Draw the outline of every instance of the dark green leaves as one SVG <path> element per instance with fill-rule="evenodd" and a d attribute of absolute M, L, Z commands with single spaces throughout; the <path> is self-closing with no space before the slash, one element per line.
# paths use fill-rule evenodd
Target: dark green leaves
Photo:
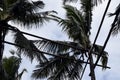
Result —
<path fill-rule="evenodd" d="M 17 51 L 19 52 L 16 52 L 21 54 L 22 53 L 26 56 L 30 58 L 32 61 L 35 57 L 38 61 L 43 62 L 47 60 L 43 53 L 44 52 L 39 51 L 33 43 L 25 37 L 19 32 L 16 32 L 15 35 L 15 43 L 20 46 L 15 46 L 17 47 Z"/>
<path fill-rule="evenodd" d="M 23 26 L 27 25 L 28 28 L 30 28 L 34 25 L 37 25 L 35 26 L 40 27 L 36 24 L 43 24 L 44 20 L 45 21 L 49 19 L 41 12 L 38 12 L 41 10 L 37 10 L 43 8 L 44 7 L 44 3 L 41 1 L 39 1 L 31 3 L 28 1 L 21 1 L 19 2 L 18 2 L 13 5 L 12 6 L 10 10 L 10 15 L 12 15 L 12 20 L 18 23 L 23 24 Z"/>
<path fill-rule="evenodd" d="M 3 66 L 7 75 L 8 80 L 16 80 L 17 74 L 18 74 L 18 70 L 20 66 L 21 60 L 22 59 L 14 56 L 9 57 L 11 58 L 3 58 Z"/>
<path fill-rule="evenodd" d="M 90 1 L 93 5 L 97 5 L 96 6 L 104 1 L 105 0 L 81 0 L 79 1 L 81 2 L 85 1 L 89 2 Z M 67 3 L 68 2 L 76 2 L 80 0 L 78 0 L 63 0 L 63 4 Z"/>
<path fill-rule="evenodd" d="M 65 79 L 76 80 L 74 79 L 78 80 L 80 76 L 80 73 L 82 69 L 82 65 L 80 61 L 75 59 L 75 57 L 71 56 L 70 56 L 67 54 L 63 54 L 59 56 L 61 56 L 68 57 L 66 58 L 62 58 L 56 57 L 50 58 L 48 62 L 40 63 L 42 64 L 38 65 L 36 70 L 34 70 L 34 72 L 32 76 L 32 77 L 37 79 L 40 78 L 40 79 L 48 77 L 48 80 L 67 80 Z"/>
<path fill-rule="evenodd" d="M 69 38 L 73 39 L 73 41 L 77 42 L 84 47 L 88 46 L 86 45 L 89 44 L 89 38 L 88 40 L 89 36 L 88 38 L 89 28 L 84 24 L 86 24 L 83 14 L 78 10 L 76 8 L 69 5 L 65 5 L 64 7 L 66 11 L 66 19 L 62 19 L 54 16 L 52 17 L 55 17 L 59 23 L 62 27 L 63 31 L 64 31 L 68 34 Z"/>
<path fill-rule="evenodd" d="M 41 8 L 43 8 L 45 4 L 41 1 L 33 1 L 33 4 L 38 7 Z"/>
<path fill-rule="evenodd" d="M 101 57 L 101 62 L 103 66 L 103 70 L 104 69 L 106 69 L 104 67 L 106 67 L 108 62 L 108 53 L 105 51 L 104 50 L 102 54 L 103 54 Z M 95 45 L 94 47 L 94 51 L 97 55 L 97 58 L 99 56 L 103 47 L 99 45 Z"/>
<path fill-rule="evenodd" d="M 63 54 L 73 48 L 67 46 L 65 45 L 69 45 L 73 46 L 72 43 L 72 42 L 67 41 L 69 42 L 65 41 L 54 41 L 50 40 L 52 41 L 42 40 L 36 40 L 32 41 L 34 42 L 39 50 L 51 53 L 56 54 Z M 75 46 L 74 45 L 74 47 L 75 47 Z"/>
<path fill-rule="evenodd" d="M 112 35 L 118 34 L 118 33 L 120 30 L 120 3 L 117 7 L 116 11 L 114 13 L 110 13 L 109 16 L 115 16 L 114 20 L 111 26 L 114 27 L 112 33 L 114 34 Z"/>

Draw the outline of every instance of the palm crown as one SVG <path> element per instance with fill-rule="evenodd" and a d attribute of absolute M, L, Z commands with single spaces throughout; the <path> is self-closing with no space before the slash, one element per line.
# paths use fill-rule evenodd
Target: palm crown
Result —
<path fill-rule="evenodd" d="M 4 38 L 7 33 L 10 30 L 14 30 L 12 31 L 16 34 L 14 35 L 15 37 L 15 41 L 18 45 L 22 45 L 25 47 L 26 45 L 24 45 L 22 44 L 27 44 L 27 46 L 28 49 L 29 47 L 29 50 L 26 50 L 25 48 L 18 48 L 20 52 L 21 51 L 26 52 L 25 56 L 26 55 L 30 57 L 29 58 L 33 59 L 33 57 L 37 56 L 35 55 L 39 56 L 41 55 L 37 53 L 32 51 L 34 46 L 34 49 L 37 49 L 32 42 L 27 39 L 19 30 L 18 28 L 13 26 L 7 23 L 10 21 L 13 22 L 20 24 L 25 27 L 29 29 L 29 28 L 38 27 L 42 24 L 43 24 L 43 22 L 49 19 L 47 16 L 49 12 L 53 12 L 52 11 L 40 12 L 40 8 L 41 10 L 44 6 L 44 3 L 41 1 L 37 1 L 21 0 L 1 0 L 0 3 L 0 18 L 1 34 L 1 42 L 4 41 Z M 32 52 L 36 54 L 31 54 Z M 42 55 L 41 57 L 44 55 L 40 54 Z M 42 58 L 45 59 L 45 57 Z"/>
<path fill-rule="evenodd" d="M 32 76 L 34 78 L 48 78 L 48 80 L 68 80 L 66 79 L 76 80 L 74 79 L 79 80 L 80 78 L 80 74 L 82 70 L 82 66 L 85 60 L 88 56 L 90 54 L 87 54 L 90 49 L 90 48 L 92 45 L 89 38 L 90 34 L 91 25 L 92 17 L 92 9 L 97 3 L 97 1 L 98 0 L 81 0 L 81 10 L 79 10 L 76 8 L 72 6 L 68 5 L 64 5 L 64 9 L 66 10 L 66 17 L 67 18 L 63 19 L 54 15 L 50 15 L 54 18 L 54 20 L 58 22 L 62 28 L 63 31 L 67 33 L 69 37 L 72 41 L 54 41 L 52 42 L 43 40 L 39 40 L 33 41 L 40 50 L 45 50 L 43 51 L 51 52 L 51 53 L 59 55 L 61 57 L 51 57 L 47 59 L 49 60 L 43 63 L 41 63 L 35 68 L 37 68 L 34 72 Z M 102 46 L 95 44 L 95 46 L 92 53 L 97 55 L 98 56 L 101 51 L 102 47 Z M 103 67 L 107 65 L 107 52 L 104 51 L 101 59 Z M 57 44 L 56 42 L 65 44 L 69 45 L 69 47 L 64 45 Z M 66 2 L 76 1 L 74 0 L 64 0 Z M 99 0 L 100 2 L 102 1 L 100 0 Z M 96 1 L 96 3 L 94 3 L 95 1 Z"/>
<path fill-rule="evenodd" d="M 42 24 L 44 21 L 49 19 L 50 18 L 46 15 L 50 12 L 39 12 L 38 8 L 42 9 L 44 7 L 44 3 L 41 1 L 35 1 L 37 2 L 26 0 L 0 0 L 0 26 L 2 26 L 1 31 L 1 42 L 3 42 L 6 34 L 9 29 L 12 29 L 15 34 L 15 44 L 16 42 L 19 46 L 23 45 L 21 46 L 23 47 L 18 47 L 18 50 L 19 54 L 24 53 L 24 55 L 28 56 L 32 61 L 34 59 L 32 58 L 37 58 L 38 61 L 40 61 L 33 73 L 32 77 L 35 78 L 47 78 L 50 80 L 64 80 L 68 79 L 75 80 L 79 80 L 80 78 L 80 74 L 82 70 L 82 66 L 86 58 L 88 58 L 88 51 L 89 51 L 92 44 L 89 39 L 91 26 L 92 18 L 92 10 L 95 5 L 102 2 L 102 0 L 80 0 L 81 5 L 81 9 L 79 10 L 72 6 L 68 5 L 66 5 L 66 2 L 75 2 L 79 0 L 63 0 L 64 6 L 65 11 L 66 9 L 66 17 L 65 19 L 52 15 L 50 16 L 59 23 L 62 28 L 68 35 L 71 40 L 72 41 L 65 41 L 43 40 L 45 39 L 37 40 L 28 40 L 21 32 L 17 27 L 14 27 L 8 24 L 8 21 L 11 21 L 19 23 L 28 28 L 32 28 L 34 24 L 37 28 L 38 27 L 40 26 L 37 24 Z M 119 29 L 119 22 L 120 24 L 119 17 L 119 13 L 120 7 L 119 5 L 115 13 L 109 15 L 116 15 L 116 17 L 113 23 L 114 28 L 113 33 L 117 33 Z M 98 56 L 101 51 L 102 47 L 102 46 L 95 44 L 94 48 L 92 52 L 94 55 Z M 107 63 L 107 52 L 104 51 L 102 56 L 101 58 L 102 64 L 104 67 L 102 68 L 106 67 Z M 57 56 L 50 56 L 48 57 L 43 54 L 47 52 L 52 54 L 59 55 Z M 49 11 L 52 12 L 54 11 Z"/>
<path fill-rule="evenodd" d="M 4 43 L 6 34 L 9 33 L 9 30 L 13 30 L 11 31 L 13 32 L 15 37 L 14 36 L 15 42 L 16 44 L 21 46 L 22 44 L 23 48 L 19 48 L 18 46 L 18 51 L 22 53 L 26 53 L 23 55 L 25 55 L 31 59 L 31 61 L 34 57 L 41 61 L 47 60 L 46 59 L 46 57 L 42 54 L 40 52 L 36 52 L 35 50 L 39 51 L 34 44 L 23 35 L 17 27 L 18 26 L 13 26 L 8 23 L 9 22 L 13 22 L 18 24 L 22 24 L 20 26 L 30 29 L 30 28 L 34 28 L 38 27 L 42 24 L 43 24 L 44 21 L 48 21 L 49 18 L 47 17 L 48 13 L 51 13 L 52 11 L 41 12 L 40 10 L 44 8 L 44 3 L 41 1 L 19 0 L 0 0 L 0 46 L 1 44 L 0 49 L 0 74 L 2 69 L 2 68 L 1 64 L 4 47 Z M 34 48 L 34 52 L 33 50 Z"/>
<path fill-rule="evenodd" d="M 24 69 L 23 68 L 22 72 L 19 73 L 19 68 L 21 63 L 21 59 L 22 60 L 20 56 L 19 57 L 13 56 L 12 56 L 8 58 L 7 57 L 3 58 L 3 64 L 4 72 L 5 74 L 1 76 L 0 76 L 2 80 L 21 80 L 21 78 L 24 72 L 28 70 Z"/>

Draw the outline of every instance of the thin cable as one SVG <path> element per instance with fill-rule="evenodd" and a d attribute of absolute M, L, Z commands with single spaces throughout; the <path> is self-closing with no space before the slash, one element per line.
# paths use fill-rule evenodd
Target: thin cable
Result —
<path fill-rule="evenodd" d="M 117 20 L 118 15 L 116 15 L 116 16 L 113 23 L 108 35 L 106 39 L 102 49 L 99 56 L 98 57 L 93 68 L 95 69 L 96 65 L 98 62 L 103 53 L 104 50 L 109 40 L 112 33 L 113 29 L 115 25 L 115 21 Z"/>
<path fill-rule="evenodd" d="M 10 27 L 8 29 L 10 30 L 22 32 L 20 33 L 31 36 L 37 38 L 41 39 L 52 42 L 62 45 L 64 45 L 72 48 L 75 49 L 83 51 L 89 51 L 82 48 L 77 47 L 70 45 L 58 42 L 56 42 L 52 40 L 38 36 L 28 33 L 21 31 L 14 27 L 10 25 L 7 25 Z"/>
<path fill-rule="evenodd" d="M 46 52 L 33 50 L 34 51 L 44 54 L 56 57 L 64 58 L 69 59 L 75 60 L 75 59 L 66 57 L 64 56 L 57 55 L 49 53 Z M 26 48 L 22 46 L 17 44 L 6 41 L 3 41 L 3 43 L 4 43 L 15 46 L 22 48 Z M 104 66 L 97 64 L 97 66 L 106 68 L 111 69 L 110 67 L 106 66 Z M 91 63 L 79 60 L 82 64 L 83 63 L 89 64 Z M 29 50 L 29 49 L 28 48 L 28 50 Z M 70 50 L 70 52 L 71 52 L 71 51 Z M 68 52 L 67 51 L 67 53 L 68 53 Z M 78 60 L 76 60 L 76 61 L 77 61 Z"/>
<path fill-rule="evenodd" d="M 104 13 L 99 27 L 94 41 L 93 44 L 93 45 L 88 53 L 90 55 L 92 54 L 92 51 L 94 47 L 99 34 L 103 23 L 105 18 L 105 16 L 107 12 L 111 2 L 111 0 L 108 1 L 108 2 Z M 84 74 L 85 70 L 87 66 L 87 64 L 85 64 L 85 66 L 81 75 L 81 76 L 80 80 L 82 80 L 82 78 Z M 89 56 L 87 60 L 87 63 L 89 61 L 90 57 L 91 56 Z"/>
<path fill-rule="evenodd" d="M 41 39 L 55 43 L 62 45 L 64 45 L 72 48 L 75 49 L 87 52 L 89 51 L 86 49 L 80 48 L 70 45 L 62 43 L 57 42 L 49 39 L 45 38 L 35 35 L 25 32 L 18 30 L 17 28 L 10 25 L 7 25 L 10 27 L 7 29 L 14 31 L 16 31 L 17 33 L 17 31 L 23 34 L 34 37 L 40 39 Z M 94 53 L 92 54 L 98 55 L 100 54 Z"/>

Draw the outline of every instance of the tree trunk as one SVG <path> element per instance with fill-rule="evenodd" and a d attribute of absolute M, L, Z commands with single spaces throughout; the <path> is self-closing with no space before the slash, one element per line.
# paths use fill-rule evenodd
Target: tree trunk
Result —
<path fill-rule="evenodd" d="M 0 23 L 0 75 L 2 75 L 2 55 L 3 57 L 2 48 L 2 27 Z"/>
<path fill-rule="evenodd" d="M 90 60 L 90 74 L 89 75 L 91 76 L 91 80 L 96 80 L 94 69 L 93 59 L 92 54 L 88 56 L 90 56 L 89 62 Z"/>
<path fill-rule="evenodd" d="M 5 36 L 6 32 L 4 28 L 5 21 L 0 21 L 0 75 L 4 75 L 3 74 L 2 61 L 3 54 L 4 48 L 4 43 L 3 43 Z"/>

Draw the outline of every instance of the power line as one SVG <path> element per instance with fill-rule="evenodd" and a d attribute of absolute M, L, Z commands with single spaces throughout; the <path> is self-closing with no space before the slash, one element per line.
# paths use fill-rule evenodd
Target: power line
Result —
<path fill-rule="evenodd" d="M 116 15 L 115 19 L 112 25 L 110 30 L 106 39 L 103 47 L 100 53 L 100 54 L 97 59 L 95 63 L 94 68 L 95 70 L 96 64 L 97 64 L 99 60 L 102 55 L 105 48 L 111 35 L 115 24 L 115 22 L 117 19 L 118 15 Z"/>
<path fill-rule="evenodd" d="M 45 38 L 35 35 L 25 32 L 18 30 L 17 28 L 10 25 L 8 25 L 9 29 L 8 27 L 9 30 L 17 31 L 23 34 L 31 36 L 37 38 L 41 39 L 52 42 L 62 45 L 64 45 L 68 47 L 72 47 L 71 48 L 83 51 L 88 51 L 88 50 L 78 47 L 66 44 L 58 42 Z"/>
<path fill-rule="evenodd" d="M 62 43 L 51 40 L 46 38 L 42 37 L 32 34 L 25 32 L 21 31 L 15 27 L 14 27 L 10 25 L 7 26 L 9 26 L 8 29 L 14 31 L 19 32 L 26 35 L 31 36 L 36 38 L 41 39 L 55 43 L 62 45 L 64 45 L 72 48 L 75 49 L 83 51 L 88 52 L 89 50 L 81 48 L 67 44 Z M 94 52 L 93 54 L 98 55 L 100 55 Z"/>
<path fill-rule="evenodd" d="M 93 45 L 89 51 L 89 53 L 88 51 L 89 56 L 87 60 L 87 63 L 89 61 L 90 57 L 91 54 L 92 56 L 92 51 L 94 47 L 99 34 L 103 23 L 105 18 L 105 16 L 109 7 L 111 0 L 108 1 L 108 2 L 104 13 L 99 27 L 94 41 L 93 44 Z M 81 75 L 81 76 L 80 80 L 82 80 L 82 78 L 84 74 L 85 70 L 87 66 L 87 64 L 85 64 L 85 66 Z"/>
<path fill-rule="evenodd" d="M 48 39 L 35 35 L 25 32 L 18 30 L 17 28 L 10 25 L 7 25 L 10 27 L 7 29 L 15 31 L 19 31 L 20 33 L 34 37 L 48 41 L 52 42 L 63 45 L 74 48 L 75 49 L 85 51 L 89 51 L 87 50 L 81 49 L 77 47 L 75 47 L 71 45 L 61 43 L 53 41 L 53 40 Z M 58 57 L 58 55 L 50 54 L 49 54 L 45 52 L 42 52 L 49 55 Z M 100 54 L 94 53 L 92 54 L 98 55 Z M 83 62 L 89 64 L 91 63 L 88 62 Z M 110 67 L 105 67 L 108 68 L 110 69 Z M 102 65 L 98 65 L 96 66 L 100 66 Z M 9 42 L 9 44 L 10 44 L 10 43 Z"/>
<path fill-rule="evenodd" d="M 72 58 L 66 57 L 65 56 L 61 56 L 61 55 L 55 55 L 55 54 L 52 54 L 47 52 L 39 51 L 39 50 L 36 51 L 36 50 L 32 50 L 36 52 L 38 52 L 43 54 L 50 55 L 50 56 L 54 56 L 54 57 L 60 57 L 60 58 L 72 59 L 72 60 L 75 60 L 75 59 Z M 14 46 L 20 47 L 20 48 L 25 48 L 26 47 L 13 43 L 7 41 L 3 41 L 3 43 L 9 44 L 9 45 L 14 45 Z M 107 66 L 103 66 L 98 64 L 96 65 L 100 67 L 104 67 L 104 68 L 107 68 L 110 69 L 110 67 Z M 91 64 L 89 62 L 85 62 L 85 61 L 79 60 L 81 63 Z M 29 49 L 26 48 L 28 51 Z M 69 53 L 69 52 L 66 52 L 66 53 Z M 78 61 L 76 60 L 76 61 Z M 71 52 L 71 51 L 70 51 Z M 64 53 L 65 54 L 65 53 Z"/>

